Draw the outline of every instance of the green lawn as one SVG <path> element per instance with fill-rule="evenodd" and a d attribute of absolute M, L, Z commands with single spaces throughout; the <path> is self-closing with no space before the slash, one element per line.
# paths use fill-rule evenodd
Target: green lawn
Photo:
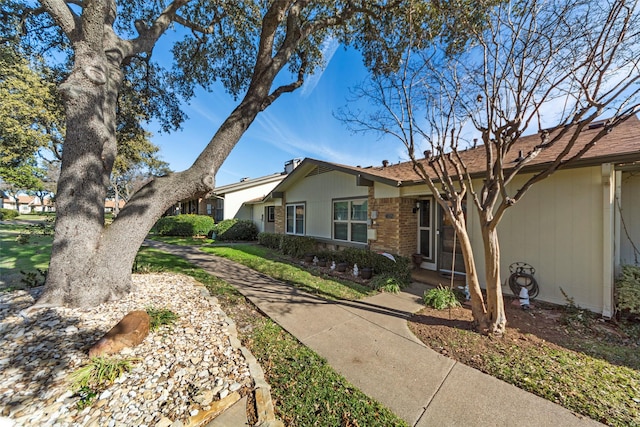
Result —
<path fill-rule="evenodd" d="M 4 224 L 0 226 L 0 276 L 5 287 L 13 287 L 20 286 L 21 280 L 23 276 L 20 272 L 34 272 L 38 269 L 45 271 L 48 267 L 51 250 L 52 237 L 28 233 L 28 227 L 24 225 L 10 224 Z M 22 235 L 27 237 L 20 243 L 20 236 Z"/>
<path fill-rule="evenodd" d="M 274 278 L 281 280 L 306 291 L 330 299 L 359 299 L 377 292 L 370 288 L 353 282 L 343 280 L 339 280 L 334 277 L 321 277 L 306 269 L 295 265 L 269 259 L 269 250 L 264 246 L 248 245 L 236 245 L 229 247 L 203 247 L 202 251 L 218 256 L 227 258 Z"/>
<path fill-rule="evenodd" d="M 150 234 L 146 237 L 149 239 L 169 244 L 191 246 L 198 246 L 211 244 L 216 242 L 214 240 L 207 238 L 179 237 L 175 236 L 162 236 L 154 234 Z"/>

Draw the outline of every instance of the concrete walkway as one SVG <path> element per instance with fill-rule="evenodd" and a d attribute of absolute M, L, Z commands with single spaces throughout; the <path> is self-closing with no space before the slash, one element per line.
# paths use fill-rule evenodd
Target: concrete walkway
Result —
<path fill-rule="evenodd" d="M 577 415 L 559 406 L 434 352 L 414 337 L 407 327 L 406 319 L 422 307 L 420 298 L 425 286 L 415 283 L 399 295 L 383 293 L 358 301 L 328 301 L 295 288 L 231 261 L 203 253 L 196 248 L 167 245 L 147 240 L 147 245 L 179 255 L 233 285 L 263 312 L 306 345 L 326 359 L 333 368 L 366 394 L 382 403 L 412 426 L 579 426 L 600 424 L 588 418 Z"/>

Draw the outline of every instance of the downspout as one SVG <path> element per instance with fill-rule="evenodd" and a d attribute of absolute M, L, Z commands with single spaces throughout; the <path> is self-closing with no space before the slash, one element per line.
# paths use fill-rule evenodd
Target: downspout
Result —
<path fill-rule="evenodd" d="M 615 228 L 615 211 L 616 173 L 611 163 L 601 164 L 603 196 L 603 230 L 602 243 L 603 247 L 602 270 L 603 297 L 602 302 L 602 317 L 609 318 L 613 317 L 614 311 L 613 293 L 615 250 L 616 243 Z"/>

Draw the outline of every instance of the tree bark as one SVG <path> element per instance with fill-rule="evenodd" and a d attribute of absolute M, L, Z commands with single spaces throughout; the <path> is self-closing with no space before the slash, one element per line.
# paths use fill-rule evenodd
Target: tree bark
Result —
<path fill-rule="evenodd" d="M 505 332 L 506 324 L 506 314 L 505 314 L 500 275 L 500 252 L 498 236 L 496 228 L 487 221 L 481 227 L 484 247 L 485 259 L 486 288 L 487 298 L 487 311 L 485 315 L 485 322 L 486 332 L 490 334 L 501 335 Z"/>

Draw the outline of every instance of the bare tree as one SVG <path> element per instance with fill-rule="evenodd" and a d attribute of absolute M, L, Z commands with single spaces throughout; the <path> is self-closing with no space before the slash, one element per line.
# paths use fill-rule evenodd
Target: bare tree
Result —
<path fill-rule="evenodd" d="M 374 115 L 349 114 L 344 117 L 354 128 L 394 134 L 404 143 L 416 172 L 426 183 L 458 233 L 469 280 L 474 319 L 482 330 L 488 333 L 502 334 L 506 324 L 500 274 L 500 252 L 497 228 L 506 211 L 520 200 L 533 185 L 584 156 L 599 140 L 625 121 L 637 114 L 640 74 L 638 5 L 636 1 L 585 1 L 577 2 L 524 0 L 501 3 L 490 11 L 484 25 L 462 28 L 470 34 L 467 46 L 458 54 L 450 54 L 446 47 L 437 44 L 425 49 L 408 49 L 399 73 L 374 75 L 372 80 L 375 91 L 359 95 L 375 96 L 382 110 Z M 486 301 L 480 291 L 474 259 L 461 206 L 465 197 L 478 214 L 484 248 Z M 513 191 L 509 185 L 534 163 L 538 169 Z M 535 133 L 540 136 L 538 144 L 523 146 L 521 136 Z M 583 131 L 601 118 L 607 118 L 599 129 L 586 135 Z M 429 147 L 424 158 L 415 156 L 420 147 Z M 479 135 L 480 142 L 477 148 L 472 135 Z M 481 157 L 483 165 L 471 163 Z"/>

